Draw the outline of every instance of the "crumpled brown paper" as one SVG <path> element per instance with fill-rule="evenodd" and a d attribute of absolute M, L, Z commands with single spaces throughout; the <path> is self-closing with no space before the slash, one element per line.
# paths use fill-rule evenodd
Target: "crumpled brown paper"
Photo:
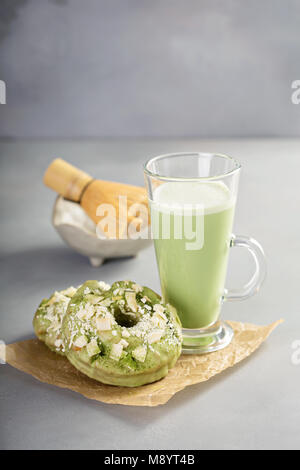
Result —
<path fill-rule="evenodd" d="M 52 352 L 41 342 L 37 339 L 29 340 L 11 344 L 6 347 L 6 362 L 16 368 L 33 376 L 42 382 L 73 390 L 91 399 L 106 403 L 139 406 L 157 406 L 165 403 L 176 393 L 188 386 L 205 381 L 228 368 L 233 366 L 253 353 L 282 321 L 282 319 L 267 326 L 260 326 L 235 322 L 227 322 L 233 327 L 235 334 L 232 343 L 223 350 L 204 355 L 182 355 L 175 366 L 165 378 L 155 383 L 134 388 L 119 387 L 102 384 L 89 378 L 78 371 L 69 363 L 67 359 Z"/>

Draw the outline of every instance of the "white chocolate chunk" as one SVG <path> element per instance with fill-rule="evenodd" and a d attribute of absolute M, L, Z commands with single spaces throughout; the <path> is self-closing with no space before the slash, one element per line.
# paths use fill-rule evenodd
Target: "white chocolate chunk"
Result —
<path fill-rule="evenodd" d="M 163 314 L 165 310 L 165 306 L 164 308 L 161 304 L 155 304 L 153 308 L 154 311 L 158 313 Z"/>
<path fill-rule="evenodd" d="M 97 316 L 109 313 L 108 309 L 107 308 L 107 307 L 100 305 L 101 306 L 96 306 L 96 314 Z"/>
<path fill-rule="evenodd" d="M 164 333 L 164 330 L 160 330 L 156 329 L 158 330 L 154 330 L 148 334 L 148 343 L 150 344 L 158 342 L 160 340 Z"/>
<path fill-rule="evenodd" d="M 111 286 L 103 281 L 99 281 L 99 288 L 104 291 L 105 291 L 109 290 Z"/>
<path fill-rule="evenodd" d="M 96 320 L 96 324 L 98 331 L 106 331 L 111 330 L 111 319 L 110 317 L 106 317 L 104 318 L 97 318 Z"/>
<path fill-rule="evenodd" d="M 103 296 L 94 296 L 96 295 L 93 296 L 89 299 L 90 303 L 94 305 L 101 301 L 103 298 Z"/>
<path fill-rule="evenodd" d="M 140 286 L 140 285 L 136 283 L 132 285 L 132 289 L 137 293 L 142 292 L 143 290 L 142 286 Z"/>
<path fill-rule="evenodd" d="M 48 305 L 51 305 L 55 303 L 62 302 L 68 302 L 70 300 L 69 297 L 65 296 L 62 292 L 55 291 L 55 292 L 51 298 L 48 302 Z"/>
<path fill-rule="evenodd" d="M 89 302 L 84 305 L 80 305 L 79 309 L 76 314 L 77 317 L 81 320 L 89 319 L 95 314 L 94 306 L 90 303 Z"/>
<path fill-rule="evenodd" d="M 83 336 L 81 336 L 74 341 L 74 346 L 81 349 L 82 348 L 87 345 L 87 341 L 86 337 L 82 335 Z"/>
<path fill-rule="evenodd" d="M 130 332 L 129 334 L 128 330 L 124 329 L 122 332 L 122 337 L 125 338 L 129 338 L 130 336 Z"/>
<path fill-rule="evenodd" d="M 68 288 L 67 289 L 62 291 L 61 293 L 66 296 L 71 297 L 76 293 L 77 289 L 74 287 L 72 286 Z"/>
<path fill-rule="evenodd" d="M 125 292 L 125 295 L 126 301 L 129 307 L 132 311 L 133 312 L 137 312 L 138 305 L 137 304 L 136 300 L 136 296 L 135 292 Z"/>
<path fill-rule="evenodd" d="M 155 327 L 162 328 L 164 328 L 167 322 L 167 318 L 163 313 L 155 312 L 152 317 L 151 320 Z"/>
<path fill-rule="evenodd" d="M 127 348 L 129 344 L 125 339 L 121 339 L 119 342 L 119 344 L 120 344 L 125 348 Z"/>
<path fill-rule="evenodd" d="M 56 339 L 54 343 L 54 344 L 56 348 L 60 348 L 63 344 L 63 343 L 62 339 Z"/>
<path fill-rule="evenodd" d="M 109 298 L 107 298 L 101 301 L 101 305 L 106 307 L 110 306 L 110 305 L 112 302 L 113 301 Z"/>
<path fill-rule="evenodd" d="M 144 362 L 147 354 L 147 347 L 143 345 L 136 348 L 132 351 L 132 356 L 137 360 L 141 362 Z"/>
<path fill-rule="evenodd" d="M 91 303 L 87 303 L 85 307 L 86 313 L 86 319 L 89 319 L 94 315 L 95 311 L 94 307 Z"/>
<path fill-rule="evenodd" d="M 114 360 L 118 361 L 123 351 L 123 347 L 122 344 L 118 343 L 117 344 L 113 344 L 112 347 L 110 355 L 110 358 Z"/>
<path fill-rule="evenodd" d="M 89 356 L 90 357 L 91 357 L 99 353 L 100 351 L 99 347 L 98 346 L 97 341 L 96 339 L 92 339 L 90 343 L 88 343 L 86 349 Z"/>

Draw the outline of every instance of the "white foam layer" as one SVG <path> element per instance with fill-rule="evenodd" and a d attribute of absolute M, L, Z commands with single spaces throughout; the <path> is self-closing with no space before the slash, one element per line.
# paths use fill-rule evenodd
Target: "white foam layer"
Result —
<path fill-rule="evenodd" d="M 234 205 L 234 200 L 229 190 L 225 184 L 221 182 L 207 182 L 203 183 L 199 182 L 167 182 L 169 183 L 164 183 L 155 189 L 153 196 L 153 204 L 156 209 L 163 211 L 171 210 L 176 212 L 176 209 L 183 208 L 188 205 L 193 206 L 197 211 L 197 206 L 199 206 L 199 212 L 204 211 L 204 213 L 211 213 L 223 211 Z"/>

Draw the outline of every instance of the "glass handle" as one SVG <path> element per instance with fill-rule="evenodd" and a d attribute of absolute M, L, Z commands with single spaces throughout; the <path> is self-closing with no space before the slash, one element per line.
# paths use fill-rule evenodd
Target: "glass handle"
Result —
<path fill-rule="evenodd" d="M 253 295 L 258 292 L 266 276 L 266 261 L 265 257 L 264 252 L 260 244 L 254 239 L 249 237 L 243 236 L 238 236 L 232 235 L 230 247 L 242 247 L 247 249 L 251 254 L 254 260 L 255 264 L 255 271 L 251 278 L 244 286 L 239 289 L 233 289 L 229 290 L 225 289 L 224 298 L 225 301 L 230 301 L 243 300 L 247 299 Z"/>

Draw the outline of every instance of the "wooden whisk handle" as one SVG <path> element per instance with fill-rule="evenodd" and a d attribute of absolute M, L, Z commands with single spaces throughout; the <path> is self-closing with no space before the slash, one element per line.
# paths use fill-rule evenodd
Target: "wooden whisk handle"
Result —
<path fill-rule="evenodd" d="M 90 175 L 59 158 L 53 161 L 45 172 L 44 179 L 44 184 L 64 197 L 73 201 L 80 202 L 83 192 L 87 186 L 93 179 Z"/>

